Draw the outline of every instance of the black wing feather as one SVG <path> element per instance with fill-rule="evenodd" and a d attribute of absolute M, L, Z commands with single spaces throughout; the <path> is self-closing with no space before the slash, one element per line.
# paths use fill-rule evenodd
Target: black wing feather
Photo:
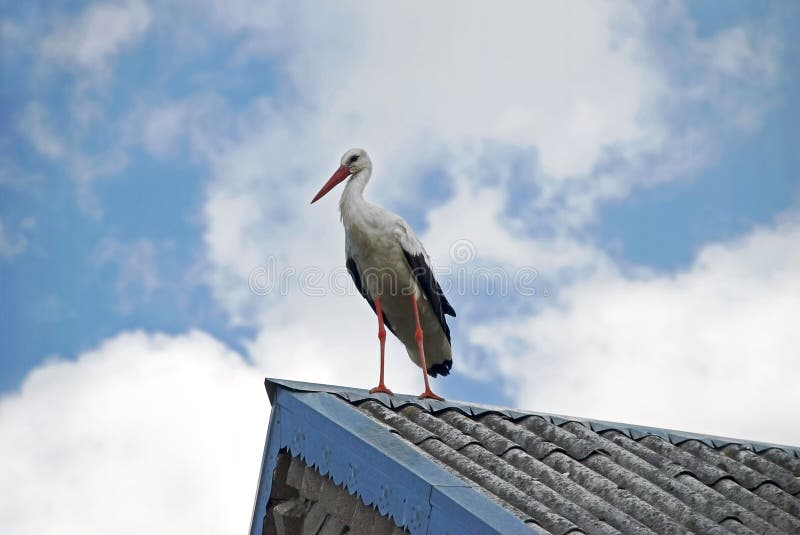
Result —
<path fill-rule="evenodd" d="M 444 295 L 430 268 L 427 263 L 425 256 L 422 253 L 414 255 L 404 249 L 403 252 L 407 261 L 418 284 L 433 308 L 449 343 L 450 341 L 450 331 L 445 318 L 445 314 L 455 317 L 456 313 L 455 311 Z"/>
<path fill-rule="evenodd" d="M 356 287 L 359 292 L 365 299 L 376 314 L 377 315 L 374 301 L 369 294 L 369 292 L 363 286 L 359 271 L 356 263 L 353 258 L 347 258 L 346 263 L 346 267 L 351 276 Z M 396 334 L 385 314 L 383 314 L 384 325 L 394 334 Z"/>

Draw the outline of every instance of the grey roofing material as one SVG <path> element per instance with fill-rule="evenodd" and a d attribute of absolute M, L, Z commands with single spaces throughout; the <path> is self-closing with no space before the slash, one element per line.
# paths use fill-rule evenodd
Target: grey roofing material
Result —
<path fill-rule="evenodd" d="M 282 381 L 279 386 L 302 391 L 331 392 L 382 424 L 482 490 L 490 498 L 538 528 L 557 535 L 572 533 L 800 533 L 800 449 L 793 447 L 512 410 L 453 402 L 422 401 L 410 396 L 369 395 L 366 391 Z"/>

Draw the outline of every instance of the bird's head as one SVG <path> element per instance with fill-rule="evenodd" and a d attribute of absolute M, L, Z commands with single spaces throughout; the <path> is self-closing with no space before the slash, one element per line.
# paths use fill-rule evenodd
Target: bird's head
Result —
<path fill-rule="evenodd" d="M 341 182 L 350 176 L 372 166 L 370 158 L 365 150 L 358 148 L 354 148 L 345 152 L 341 159 L 340 167 L 334 173 L 324 186 L 320 190 L 312 200 L 312 204 L 321 198 Z"/>
<path fill-rule="evenodd" d="M 371 167 L 371 161 L 366 151 L 360 148 L 353 148 L 344 153 L 341 159 L 341 166 L 346 166 L 350 171 L 352 175 L 367 167 Z"/>

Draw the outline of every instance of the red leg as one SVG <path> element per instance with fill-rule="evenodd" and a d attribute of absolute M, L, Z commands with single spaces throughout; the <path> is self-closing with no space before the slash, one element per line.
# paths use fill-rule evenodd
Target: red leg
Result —
<path fill-rule="evenodd" d="M 437 395 L 430 389 L 427 372 L 427 367 L 424 353 L 423 340 L 423 332 L 420 323 L 416 296 L 412 293 L 411 298 L 416 328 L 415 333 L 415 338 L 417 342 L 420 358 L 425 387 L 425 391 L 418 397 L 422 398 L 426 398 L 438 400 L 443 400 L 443 398 Z"/>
<path fill-rule="evenodd" d="M 376 298 L 374 300 L 376 313 L 378 318 L 378 337 L 380 341 L 380 374 L 379 385 L 370 390 L 370 394 L 379 393 L 385 393 L 390 395 L 394 394 L 384 385 L 384 358 L 386 333 L 385 329 L 381 304 L 380 299 Z"/>

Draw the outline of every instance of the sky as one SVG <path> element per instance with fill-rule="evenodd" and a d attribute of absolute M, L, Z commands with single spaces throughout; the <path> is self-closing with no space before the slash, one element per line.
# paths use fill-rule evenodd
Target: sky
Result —
<path fill-rule="evenodd" d="M 799 406 L 800 288 L 800 42 L 800 7 L 794 2 L 406 2 L 399 7 L 365 0 L 335 3 L 199 0 L 58 2 L 0 2 L 0 459 L 0 479 L 16 491 L 0 505 L 0 524 L 17 534 L 60 533 L 208 533 L 242 532 L 249 522 L 269 412 L 264 376 L 368 388 L 377 382 L 378 356 L 374 317 L 346 276 L 336 190 L 311 207 L 308 203 L 351 146 L 368 149 L 375 169 L 365 196 L 405 217 L 423 241 L 458 317 L 452 320 L 454 372 L 431 383 L 446 398 L 800 446 Z M 397 340 L 387 343 L 387 385 L 396 392 L 421 392 L 422 379 Z"/>

